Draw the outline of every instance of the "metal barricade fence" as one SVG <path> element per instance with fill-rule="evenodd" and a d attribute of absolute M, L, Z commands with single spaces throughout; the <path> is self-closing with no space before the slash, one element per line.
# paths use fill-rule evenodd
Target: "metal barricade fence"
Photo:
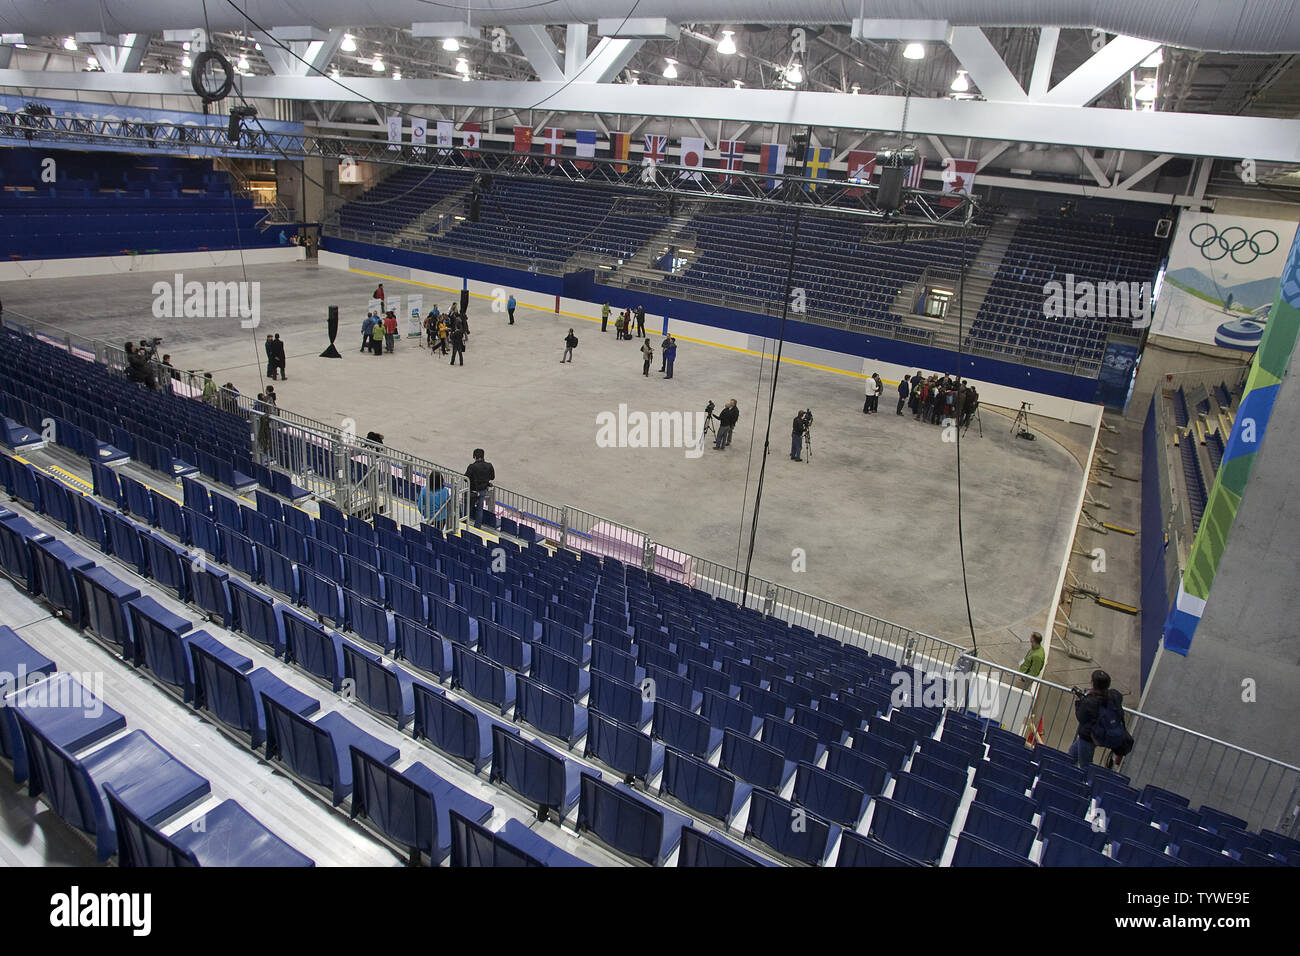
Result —
<path fill-rule="evenodd" d="M 499 518 L 508 518 L 518 525 L 531 527 L 539 539 L 558 546 L 563 538 L 565 526 L 565 509 L 548 504 L 494 484 L 492 490 L 493 512 Z"/>
<path fill-rule="evenodd" d="M 643 568 L 653 568 L 653 551 L 649 550 L 650 540 L 648 534 L 571 506 L 566 506 L 564 510 L 564 524 L 560 543 L 562 547 L 579 552 L 604 557 L 611 557 L 630 565 Z"/>

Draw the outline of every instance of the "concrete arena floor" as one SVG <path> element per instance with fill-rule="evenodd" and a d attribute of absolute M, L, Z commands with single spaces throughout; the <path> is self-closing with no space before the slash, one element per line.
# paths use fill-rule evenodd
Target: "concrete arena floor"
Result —
<path fill-rule="evenodd" d="M 395 355 L 361 354 L 359 328 L 376 277 L 302 264 L 248 267 L 247 277 L 261 282 L 261 327 L 249 332 L 232 319 L 154 319 L 152 285 L 172 274 L 151 273 L 7 283 L 0 293 L 10 317 L 25 313 L 113 343 L 157 334 L 178 368 L 207 370 L 256 395 L 265 363 L 261 340 L 277 331 L 287 343 L 289 380 L 275 385 L 282 407 L 328 422 L 355 419 L 357 432 L 380 431 L 390 445 L 451 466 L 469 464 L 473 447 L 484 447 L 502 486 L 557 505 L 570 504 L 647 532 L 657 541 L 727 565 L 743 566 L 759 469 L 772 358 L 681 340 L 673 381 L 658 374 L 660 334 L 650 339 L 657 352 L 649 379 L 641 376 L 640 340 L 618 342 L 595 322 L 521 307 L 513 327 L 483 299 L 471 299 L 469 344 L 463 369 L 403 338 Z M 878 415 L 864 417 L 862 379 L 782 361 L 753 574 L 958 643 L 970 644 L 958 546 L 954 443 L 942 441 L 942 429 L 895 415 L 896 388 L 887 384 Z M 1083 473 L 1074 457 L 1044 433 L 1036 443 L 1013 439 L 1007 419 L 986 409 L 981 439 L 973 428 L 962 442 L 963 522 L 971 614 L 983 657 L 1018 665 L 1032 630 L 1041 627 L 1052 599 Z M 681 449 L 596 447 L 596 416 L 626 403 L 630 411 L 696 411 L 735 397 L 742 413 L 731 448 L 689 459 Z M 814 409 L 814 451 L 810 463 L 789 460 L 789 426 L 797 408 Z M 340 305 L 340 360 L 322 360 L 327 305 Z M 445 311 L 454 293 L 385 279 L 388 295 L 419 293 Z M 238 268 L 186 271 L 186 281 L 241 279 Z M 568 327 L 581 339 L 573 363 L 557 367 Z M 1087 444 L 1087 428 L 1057 425 L 1075 446 Z M 795 548 L 806 551 L 806 571 L 792 570 Z"/>

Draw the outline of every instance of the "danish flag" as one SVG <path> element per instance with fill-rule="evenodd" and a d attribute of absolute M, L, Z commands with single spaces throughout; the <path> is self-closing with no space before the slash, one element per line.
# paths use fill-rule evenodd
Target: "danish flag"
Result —
<path fill-rule="evenodd" d="M 547 166 L 559 165 L 556 157 L 560 156 L 564 138 L 564 131 L 560 128 L 550 127 L 545 129 L 545 135 L 543 139 L 545 153 L 548 155 Z"/>

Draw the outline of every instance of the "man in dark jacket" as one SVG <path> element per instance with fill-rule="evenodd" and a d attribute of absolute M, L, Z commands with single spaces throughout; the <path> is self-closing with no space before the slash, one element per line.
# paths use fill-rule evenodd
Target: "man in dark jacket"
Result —
<path fill-rule="evenodd" d="M 732 398 L 724 407 L 718 416 L 719 423 L 717 435 L 714 446 L 716 450 L 723 450 L 730 444 L 734 427 L 740 417 L 736 400 Z"/>
<path fill-rule="evenodd" d="M 578 344 L 578 340 L 572 328 L 570 328 L 564 340 L 565 348 L 562 356 L 561 363 L 572 363 L 572 359 L 573 351 Z"/>
<path fill-rule="evenodd" d="M 1111 678 L 1104 670 L 1095 670 L 1091 676 L 1091 687 L 1086 694 L 1076 691 L 1075 713 L 1078 724 L 1076 736 L 1066 753 L 1080 766 L 1085 768 L 1092 763 L 1095 750 L 1094 733 L 1100 712 L 1108 703 L 1119 709 L 1122 716 L 1123 694 L 1110 688 Z"/>
<path fill-rule="evenodd" d="M 278 369 L 279 377 L 283 380 L 287 380 L 287 375 L 285 371 L 286 356 L 284 343 L 281 339 L 279 334 L 275 333 L 273 343 L 273 353 L 276 371 Z"/>
<path fill-rule="evenodd" d="M 452 329 L 450 335 L 452 350 L 449 364 L 454 365 L 459 354 L 460 359 L 460 365 L 464 366 L 464 333 L 459 325 Z"/>
<path fill-rule="evenodd" d="M 474 460 L 467 468 L 465 473 L 470 485 L 470 514 L 476 525 L 482 525 L 482 511 L 492 483 L 495 479 L 494 467 L 485 460 L 485 451 L 479 447 L 473 451 Z"/>
<path fill-rule="evenodd" d="M 799 411 L 793 419 L 792 430 L 792 437 L 791 460 L 802 461 L 803 439 L 808 422 L 804 411 Z"/>
<path fill-rule="evenodd" d="M 277 371 L 274 341 L 272 335 L 268 334 L 265 339 L 264 348 L 267 360 L 266 377 L 273 380 L 276 378 Z"/>
<path fill-rule="evenodd" d="M 635 313 L 637 332 L 638 337 L 645 337 L 645 311 L 644 306 L 638 304 Z"/>
<path fill-rule="evenodd" d="M 904 407 L 907 401 L 909 393 L 909 377 L 905 375 L 898 384 L 898 402 L 896 410 L 897 415 L 902 416 Z"/>

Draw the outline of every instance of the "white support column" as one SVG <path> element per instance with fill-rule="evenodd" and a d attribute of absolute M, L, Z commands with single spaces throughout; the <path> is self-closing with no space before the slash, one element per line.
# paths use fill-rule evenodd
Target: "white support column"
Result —
<path fill-rule="evenodd" d="M 1007 141 L 1001 141 L 991 145 L 979 159 L 976 168 L 977 173 L 984 169 L 990 162 L 1010 147 L 1011 143 Z"/>
<path fill-rule="evenodd" d="M 949 27 L 946 40 L 952 51 L 986 99 L 991 101 L 1018 102 L 1026 100 L 1026 95 L 1000 55 L 990 42 L 981 28 L 975 26 Z"/>
<path fill-rule="evenodd" d="M 1099 186 L 1106 187 L 1111 187 L 1112 185 L 1109 178 L 1096 162 L 1087 148 L 1081 147 L 1075 147 L 1076 154 L 1080 156 L 1085 166 L 1096 181 Z"/>
<path fill-rule="evenodd" d="M 588 26 L 584 23 L 569 23 L 566 28 L 566 33 L 564 57 L 564 73 L 566 77 L 572 79 L 579 73 L 587 59 Z"/>
<path fill-rule="evenodd" d="M 506 28 L 527 59 L 542 82 L 564 82 L 565 78 L 562 59 L 555 45 L 551 40 L 544 26 L 536 25 L 519 25 Z"/>
<path fill-rule="evenodd" d="M 941 159 L 946 161 L 952 158 L 950 152 L 939 136 L 931 134 L 926 137 L 937 151 Z"/>
<path fill-rule="evenodd" d="M 96 43 L 92 44 L 92 49 L 97 61 L 105 72 L 114 73 L 130 73 L 138 71 L 148 47 L 150 34 L 143 33 L 123 34 L 116 38 L 108 38 L 118 42 L 104 44 Z"/>
<path fill-rule="evenodd" d="M 705 132 L 698 121 L 691 117 L 688 121 L 695 131 L 697 135 L 705 140 L 706 148 L 711 149 L 716 148 L 716 140 L 712 140 Z"/>
<path fill-rule="evenodd" d="M 1040 31 L 1039 40 L 1028 95 L 1030 100 L 1041 100 L 1050 87 L 1051 76 L 1060 33 L 1060 27 L 1042 27 Z"/>
<path fill-rule="evenodd" d="M 609 83 L 617 77 L 643 45 L 645 41 L 638 39 L 624 39 L 602 38 L 585 61 L 578 77 L 578 82 L 588 82 Z"/>
<path fill-rule="evenodd" d="M 1039 99 L 1044 104 L 1085 107 L 1160 47 L 1160 44 L 1130 37 L 1117 36 Z"/>
<path fill-rule="evenodd" d="M 262 47 L 262 54 L 274 73 L 279 76 L 293 76 L 326 75 L 331 60 L 342 42 L 345 30 L 331 30 L 320 39 L 289 39 L 282 36 L 255 31 L 254 35 Z"/>

